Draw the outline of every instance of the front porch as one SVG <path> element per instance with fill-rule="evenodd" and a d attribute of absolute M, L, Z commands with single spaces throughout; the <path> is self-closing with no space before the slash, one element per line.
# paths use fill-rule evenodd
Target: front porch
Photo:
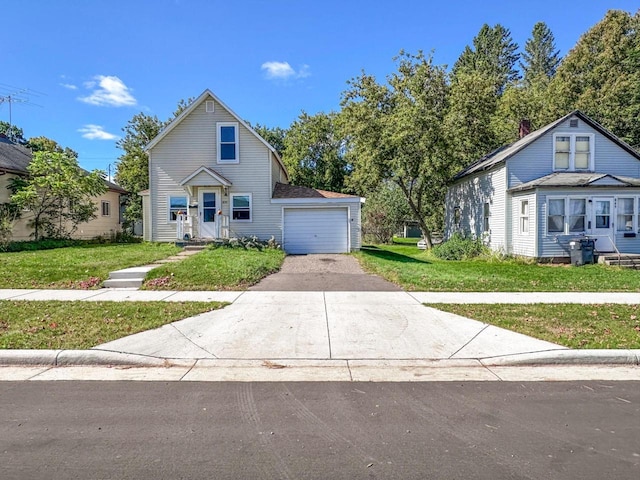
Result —
<path fill-rule="evenodd" d="M 211 243 L 219 239 L 227 239 L 230 237 L 229 230 L 229 216 L 223 214 L 218 211 L 212 212 L 205 215 L 200 215 L 197 206 L 193 208 L 188 209 L 196 212 L 183 213 L 179 211 L 176 221 L 176 242 L 190 243 L 194 242 Z M 202 216 L 204 225 L 200 222 Z"/>

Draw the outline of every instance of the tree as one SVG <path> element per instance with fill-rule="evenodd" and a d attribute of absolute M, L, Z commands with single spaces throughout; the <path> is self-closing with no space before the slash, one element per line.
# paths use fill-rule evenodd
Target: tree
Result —
<path fill-rule="evenodd" d="M 584 34 L 563 60 L 549 86 L 548 101 L 555 115 L 560 116 L 578 108 L 636 148 L 640 147 L 640 64 L 640 10 L 633 15 L 624 11 L 610 10 L 601 21 Z"/>
<path fill-rule="evenodd" d="M 500 145 L 491 126 L 491 120 L 496 110 L 498 99 L 495 90 L 495 78 L 478 71 L 460 71 L 452 80 L 450 88 L 448 109 L 445 119 L 446 130 L 451 148 L 451 153 L 459 167 L 463 167 L 485 155 Z"/>
<path fill-rule="evenodd" d="M 507 83 L 516 81 L 519 77 L 518 71 L 515 67 L 519 57 L 517 43 L 513 42 L 510 31 L 498 23 L 494 27 L 484 24 L 477 35 L 473 40 L 473 48 L 467 45 L 463 52 L 454 65 L 453 70 L 454 77 L 463 72 L 468 73 L 472 71 L 479 72 L 495 80 L 495 90 L 497 94 L 501 94 Z"/>
<path fill-rule="evenodd" d="M 262 138 L 275 148 L 279 155 L 282 157 L 284 150 L 285 146 L 284 141 L 288 131 L 279 127 L 268 127 L 264 125 L 258 123 L 252 127 Z M 246 122 L 247 124 L 251 126 L 250 122 Z"/>
<path fill-rule="evenodd" d="M 447 103 L 447 75 L 444 67 L 432 65 L 432 58 L 425 57 L 421 51 L 416 56 L 402 52 L 397 59 L 397 71 L 389 76 L 386 84 L 379 84 L 374 77 L 365 73 L 349 81 L 349 89 L 343 93 L 341 120 L 343 131 L 348 132 L 347 154 L 354 164 L 350 182 L 358 192 L 364 193 L 374 191 L 387 182 L 394 183 L 404 195 L 412 215 L 419 223 L 429 248 L 432 246 L 431 229 L 441 227 L 445 189 L 452 172 L 450 158 L 447 154 L 446 135 L 443 127 Z"/>
<path fill-rule="evenodd" d="M 387 182 L 382 184 L 378 190 L 369 193 L 362 210 L 362 231 L 364 238 L 375 243 L 391 243 L 394 235 L 402 229 L 404 222 L 412 219 L 412 215 L 404 195 L 398 186 L 392 183 Z"/>
<path fill-rule="evenodd" d="M 548 26 L 543 22 L 539 22 L 534 25 L 532 36 L 525 44 L 525 51 L 522 55 L 522 60 L 520 65 L 524 74 L 524 81 L 526 85 L 531 84 L 536 78 L 545 76 L 548 79 L 553 77 L 560 62 L 559 50 L 556 49 L 554 36 Z"/>
<path fill-rule="evenodd" d="M 118 184 L 131 193 L 127 200 L 124 215 L 129 222 L 133 222 L 142 218 L 142 199 L 136 194 L 149 187 L 148 157 L 144 149 L 148 143 L 160 133 L 165 124 L 155 116 L 150 116 L 140 112 L 132 118 L 122 130 L 126 134 L 115 144 L 125 152 L 119 157 L 116 166 L 115 180 Z"/>
<path fill-rule="evenodd" d="M 64 148 L 55 141 L 44 136 L 39 136 L 37 137 L 32 137 L 27 141 L 26 146 L 33 152 L 51 152 L 62 153 L 76 159 L 78 158 L 78 153 L 68 147 L 64 147 Z"/>
<path fill-rule="evenodd" d="M 0 121 L 0 134 L 4 134 L 8 138 L 14 142 L 23 144 L 27 141 L 24 138 L 24 134 L 22 129 L 14 125 L 9 124 L 9 123 L 4 121 Z"/>
<path fill-rule="evenodd" d="M 349 169 L 344 154 L 344 140 L 337 132 L 335 122 L 336 116 L 333 112 L 328 114 L 320 112 L 312 116 L 303 111 L 290 127 L 284 140 L 283 162 L 289 172 L 290 180 L 293 184 L 326 190 L 341 192 L 344 190 L 345 177 L 348 176 Z"/>
<path fill-rule="evenodd" d="M 57 238 L 70 237 L 77 229 L 79 224 L 87 222 L 95 217 L 96 206 L 92 199 L 96 196 L 103 194 L 107 188 L 103 180 L 104 172 L 97 170 L 89 173 L 80 168 L 76 159 L 66 153 L 45 151 L 34 152 L 32 160 L 28 166 L 28 177 L 12 179 L 14 192 L 10 200 L 23 209 L 28 209 L 33 216 L 30 223 L 34 231 L 35 240 L 42 238 L 44 230 L 45 236 Z"/>

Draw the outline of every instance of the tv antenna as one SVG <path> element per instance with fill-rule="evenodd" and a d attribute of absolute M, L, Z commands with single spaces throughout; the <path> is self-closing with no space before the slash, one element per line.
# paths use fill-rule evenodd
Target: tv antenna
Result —
<path fill-rule="evenodd" d="M 7 133 L 11 135 L 12 119 L 12 107 L 14 103 L 24 104 L 24 105 L 41 107 L 43 106 L 32 102 L 30 96 L 42 96 L 46 94 L 26 88 L 18 88 L 4 83 L 0 83 L 0 106 L 7 102 L 9 106 L 9 129 Z"/>

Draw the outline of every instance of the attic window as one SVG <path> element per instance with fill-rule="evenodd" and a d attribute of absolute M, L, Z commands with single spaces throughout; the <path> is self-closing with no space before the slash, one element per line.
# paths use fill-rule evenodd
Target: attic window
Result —
<path fill-rule="evenodd" d="M 215 111 L 214 102 L 212 101 L 206 101 L 206 112 L 208 113 L 212 113 Z"/>
<path fill-rule="evenodd" d="M 579 126 L 577 118 L 572 118 L 571 120 L 570 118 L 569 126 L 572 128 L 577 128 Z"/>
<path fill-rule="evenodd" d="M 554 135 L 554 171 L 594 171 L 594 134 L 588 134 L 564 133 L 558 133 Z"/>

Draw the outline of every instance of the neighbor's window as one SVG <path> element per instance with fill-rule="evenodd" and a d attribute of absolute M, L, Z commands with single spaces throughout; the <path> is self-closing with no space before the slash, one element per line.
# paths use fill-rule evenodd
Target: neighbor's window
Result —
<path fill-rule="evenodd" d="M 572 233 L 585 232 L 586 216 L 586 199 L 569 199 L 569 232 Z"/>
<path fill-rule="evenodd" d="M 626 231 L 631 232 L 635 229 L 633 227 L 634 211 L 634 205 L 635 203 L 634 198 L 618 198 L 617 203 L 617 231 Z"/>
<path fill-rule="evenodd" d="M 491 203 L 488 202 L 484 203 L 483 212 L 483 231 L 485 232 L 489 232 L 490 230 L 490 204 Z"/>
<path fill-rule="evenodd" d="M 110 202 L 108 201 L 102 201 L 101 204 L 101 212 L 102 216 L 110 216 Z"/>
<path fill-rule="evenodd" d="M 554 170 L 564 170 L 569 171 L 593 169 L 593 148 L 594 136 L 589 134 L 584 134 L 580 135 L 574 134 L 556 134 L 554 137 Z"/>
<path fill-rule="evenodd" d="M 547 227 L 547 233 L 564 233 L 565 206 L 565 199 L 550 199 L 548 202 Z"/>
<path fill-rule="evenodd" d="M 461 211 L 460 207 L 455 207 L 454 210 L 454 225 L 457 229 L 458 228 L 460 227 L 461 215 Z"/>
<path fill-rule="evenodd" d="M 237 123 L 218 123 L 218 162 L 223 163 L 237 163 L 239 158 L 238 155 L 238 127 Z"/>
<path fill-rule="evenodd" d="M 238 221 L 252 221 L 251 208 L 251 194 L 231 194 L 232 212 L 232 219 Z"/>
<path fill-rule="evenodd" d="M 529 233 L 529 200 L 522 200 L 520 203 L 520 233 L 526 234 Z"/>
<path fill-rule="evenodd" d="M 187 196 L 169 196 L 169 222 L 176 222 L 177 218 L 179 212 L 186 214 L 187 210 Z"/>

